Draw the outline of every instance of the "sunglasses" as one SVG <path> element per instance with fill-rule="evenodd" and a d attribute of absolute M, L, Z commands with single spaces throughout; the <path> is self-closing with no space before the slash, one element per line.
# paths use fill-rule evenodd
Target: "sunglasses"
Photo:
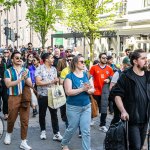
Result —
<path fill-rule="evenodd" d="M 6 53 L 10 53 L 8 52 L 3 52 Z"/>
<path fill-rule="evenodd" d="M 37 60 L 33 59 L 33 63 L 34 62 Z"/>
<path fill-rule="evenodd" d="M 107 57 L 100 57 L 103 59 L 107 59 Z"/>
<path fill-rule="evenodd" d="M 81 64 L 85 64 L 85 61 L 77 61 L 80 62 Z"/>
<path fill-rule="evenodd" d="M 20 57 L 15 57 L 16 60 L 22 60 L 22 58 Z"/>
<path fill-rule="evenodd" d="M 72 61 L 72 59 L 67 59 L 67 62 Z"/>
<path fill-rule="evenodd" d="M 70 51 L 66 51 L 66 53 L 72 53 Z"/>

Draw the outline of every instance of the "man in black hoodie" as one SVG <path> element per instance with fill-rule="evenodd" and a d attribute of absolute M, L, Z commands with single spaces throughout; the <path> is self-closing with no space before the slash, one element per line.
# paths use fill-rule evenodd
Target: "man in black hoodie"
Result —
<path fill-rule="evenodd" d="M 143 146 L 146 135 L 146 134 L 148 123 L 150 116 L 150 72 L 146 71 L 145 72 L 147 65 L 147 61 L 146 52 L 141 49 L 139 49 L 134 51 L 130 57 L 130 60 L 132 67 L 122 73 L 114 89 L 113 90 L 113 94 L 115 97 L 115 101 L 117 106 L 121 113 L 121 119 L 124 120 L 129 120 L 129 149 L 132 150 L 141 150 L 142 146 Z"/>

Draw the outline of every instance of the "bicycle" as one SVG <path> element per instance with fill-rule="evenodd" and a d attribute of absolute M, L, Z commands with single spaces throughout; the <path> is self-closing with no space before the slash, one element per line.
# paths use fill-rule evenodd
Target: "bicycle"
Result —
<path fill-rule="evenodd" d="M 0 141 L 3 136 L 4 134 L 4 121 L 2 117 L 0 115 Z"/>

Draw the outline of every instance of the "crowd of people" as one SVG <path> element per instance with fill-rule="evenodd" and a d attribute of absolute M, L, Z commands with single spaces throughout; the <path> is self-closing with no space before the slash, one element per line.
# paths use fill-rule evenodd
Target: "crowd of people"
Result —
<path fill-rule="evenodd" d="M 90 96 L 91 94 L 97 103 L 100 116 L 99 130 L 106 133 L 109 129 L 106 125 L 106 120 L 109 107 L 109 113 L 114 116 L 111 124 L 118 122 L 120 119 L 129 121 L 129 144 L 130 150 L 141 150 L 144 143 L 145 137 L 147 131 L 150 112 L 150 77 L 146 54 L 141 48 L 132 52 L 129 48 L 125 50 L 126 55 L 123 59 L 120 68 L 113 63 L 113 58 L 111 54 L 101 53 L 99 55 L 99 59 L 93 61 L 93 65 L 89 69 L 85 64 L 85 60 L 75 47 L 73 51 L 70 49 L 64 50 L 63 46 L 59 48 L 52 48 L 50 45 L 46 50 L 42 49 L 38 52 L 33 50 L 32 42 L 28 44 L 28 49 L 18 51 L 16 50 L 12 52 L 8 49 L 4 50 L 3 55 L 0 56 L 0 97 L 2 101 L 0 99 L 0 111 L 2 110 L 4 115 L 4 119 L 7 120 L 7 132 L 4 141 L 5 144 L 11 144 L 11 137 L 16 119 L 19 113 L 21 125 L 21 141 L 20 148 L 27 150 L 33 149 L 27 144 L 27 135 L 30 107 L 32 108 L 34 118 L 39 112 L 39 125 L 41 130 L 40 139 L 42 140 L 46 140 L 46 112 L 48 107 L 50 113 L 53 132 L 53 140 L 61 142 L 62 150 L 69 150 L 69 144 L 72 137 L 79 127 L 79 137 L 82 137 L 82 150 L 91 150 L 90 137 L 90 125 L 93 124 L 91 116 L 91 103 Z M 54 86 L 55 84 L 59 84 L 63 85 L 67 99 L 66 104 L 60 107 L 61 120 L 64 121 L 66 125 L 65 133 L 61 136 L 59 129 L 58 109 L 53 109 L 48 106 L 48 89 Z M 38 99 L 27 104 L 25 109 L 22 105 L 23 92 L 26 86 L 27 85 L 35 88 L 38 94 Z"/>

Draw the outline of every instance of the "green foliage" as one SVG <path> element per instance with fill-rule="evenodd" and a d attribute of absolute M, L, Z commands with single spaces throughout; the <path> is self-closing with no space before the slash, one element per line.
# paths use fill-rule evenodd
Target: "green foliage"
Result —
<path fill-rule="evenodd" d="M 42 45 L 42 47 L 44 47 L 46 40 L 46 36 L 48 32 L 49 29 L 51 29 L 55 30 L 54 26 L 57 21 L 61 18 L 63 14 L 61 9 L 58 7 L 61 2 L 61 0 L 26 0 L 26 1 L 28 8 L 28 9 L 26 17 L 30 25 L 31 26 L 32 26 L 35 31 L 36 32 L 40 34 Z"/>
<path fill-rule="evenodd" d="M 93 48 L 95 39 L 99 36 L 98 32 L 102 27 L 105 28 L 109 27 L 110 23 L 116 16 L 116 12 L 121 5 L 121 3 L 114 3 L 113 0 L 64 0 L 64 6 L 66 10 L 66 18 L 64 22 L 67 26 L 68 26 L 73 30 L 79 32 L 83 32 L 85 36 L 88 40 L 90 48 L 91 60 L 93 60 Z M 104 17 L 104 15 L 107 15 L 107 17 Z"/>
<path fill-rule="evenodd" d="M 0 0 L 0 3 L 2 3 L 5 10 L 9 10 L 12 6 L 15 7 L 15 5 L 20 3 L 22 1 L 18 0 Z"/>
<path fill-rule="evenodd" d="M 89 60 L 85 60 L 85 64 L 89 69 L 90 63 L 92 61 Z"/>

